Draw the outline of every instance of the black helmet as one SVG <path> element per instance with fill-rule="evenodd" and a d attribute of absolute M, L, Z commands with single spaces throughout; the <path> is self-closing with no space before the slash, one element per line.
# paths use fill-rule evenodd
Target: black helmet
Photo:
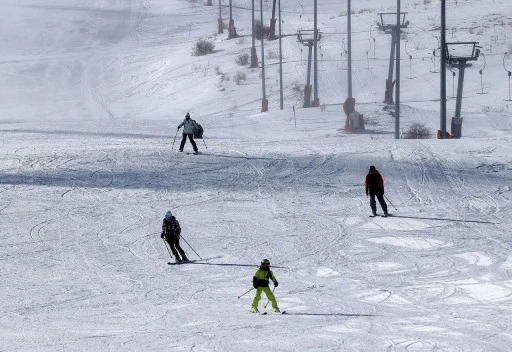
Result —
<path fill-rule="evenodd" d="M 270 269 L 270 261 L 267 259 L 263 259 L 261 262 L 260 266 L 260 270 L 267 271 L 271 270 Z"/>
<path fill-rule="evenodd" d="M 369 169 L 370 172 L 373 172 L 371 171 L 375 172 L 376 170 L 375 166 L 371 165 Z"/>
<path fill-rule="evenodd" d="M 187 114 L 185 116 L 186 118 L 190 118 L 190 115 L 187 111 Z"/>

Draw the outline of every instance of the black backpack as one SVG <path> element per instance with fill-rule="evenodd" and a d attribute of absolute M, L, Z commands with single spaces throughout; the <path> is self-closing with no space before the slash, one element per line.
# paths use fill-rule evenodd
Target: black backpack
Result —
<path fill-rule="evenodd" d="M 194 120 L 194 121 L 197 126 L 197 128 L 194 128 L 194 134 L 193 132 L 194 138 L 198 139 L 202 139 L 203 138 L 203 134 L 204 132 L 203 127 Z"/>
<path fill-rule="evenodd" d="M 168 238 L 178 239 L 180 236 L 181 232 L 181 228 L 178 221 L 174 216 L 168 223 L 166 227 L 165 234 Z"/>
<path fill-rule="evenodd" d="M 172 234 L 174 238 L 179 238 L 181 233 L 181 228 L 179 223 L 177 219 L 176 219 L 171 223 L 172 229 Z"/>

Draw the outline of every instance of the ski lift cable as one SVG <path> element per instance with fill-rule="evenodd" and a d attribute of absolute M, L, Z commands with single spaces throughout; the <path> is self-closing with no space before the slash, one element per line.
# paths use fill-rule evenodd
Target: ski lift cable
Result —
<path fill-rule="evenodd" d="M 407 55 L 411 58 L 412 58 L 412 56 L 409 52 L 407 47 L 409 43 L 409 40 L 407 40 L 405 44 L 405 50 Z"/>
<path fill-rule="evenodd" d="M 480 75 L 482 75 L 483 71 L 486 67 L 486 58 L 484 53 L 480 53 L 480 57 L 483 57 L 483 62 L 484 60 L 483 66 L 479 71 Z"/>
<path fill-rule="evenodd" d="M 503 66 L 506 71 L 510 74 L 511 71 L 507 69 L 506 64 L 506 60 L 505 60 L 507 57 L 509 53 L 507 52 L 506 51 L 503 57 Z"/>

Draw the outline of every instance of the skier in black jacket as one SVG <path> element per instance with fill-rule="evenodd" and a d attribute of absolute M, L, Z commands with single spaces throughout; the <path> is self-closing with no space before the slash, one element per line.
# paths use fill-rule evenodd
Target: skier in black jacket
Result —
<path fill-rule="evenodd" d="M 370 204 L 373 216 L 376 216 L 377 212 L 376 202 L 375 198 L 377 198 L 384 213 L 384 217 L 388 215 L 387 205 L 384 199 L 384 182 L 382 177 L 372 164 L 365 179 L 365 183 L 366 195 L 370 197 Z"/>
<path fill-rule="evenodd" d="M 165 238 L 170 247 L 172 252 L 175 257 L 177 262 L 187 262 L 188 259 L 184 251 L 181 247 L 179 243 L 181 228 L 177 219 L 173 216 L 171 211 L 167 211 L 163 220 L 161 238 Z M 181 253 L 181 258 L 179 257 Z"/>

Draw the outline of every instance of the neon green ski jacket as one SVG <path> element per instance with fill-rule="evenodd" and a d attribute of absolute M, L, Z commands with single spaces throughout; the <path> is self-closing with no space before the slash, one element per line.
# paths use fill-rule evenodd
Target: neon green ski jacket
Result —
<path fill-rule="evenodd" d="M 258 287 L 268 287 L 269 285 L 269 279 L 275 282 L 277 281 L 272 271 L 270 270 L 264 270 L 258 269 L 255 273 L 253 277 L 253 285 L 255 288 Z"/>

